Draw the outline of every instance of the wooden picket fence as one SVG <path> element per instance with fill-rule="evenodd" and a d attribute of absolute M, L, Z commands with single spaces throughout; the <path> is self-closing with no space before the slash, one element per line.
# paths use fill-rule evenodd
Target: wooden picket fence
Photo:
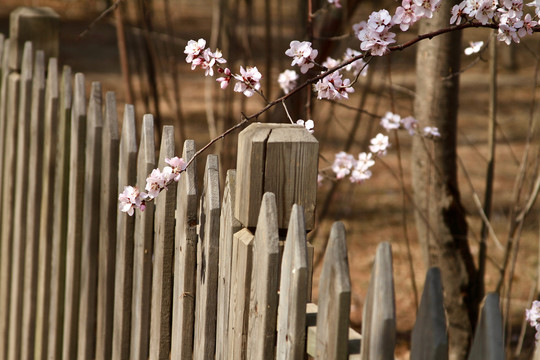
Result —
<path fill-rule="evenodd" d="M 144 188 L 146 175 L 176 153 L 173 127 L 164 126 L 156 155 L 153 115 L 144 115 L 138 144 L 133 105 L 125 105 L 120 133 L 114 92 L 107 92 L 103 100 L 100 82 L 94 82 L 87 101 L 84 75 L 64 66 L 60 74 L 56 58 L 48 58 L 28 41 L 24 44 L 20 72 L 9 68 L 10 39 L 0 36 L 0 221 L 0 359 L 304 359 L 307 354 L 317 359 L 394 359 L 396 317 L 390 243 L 381 243 L 377 250 L 363 312 L 362 335 L 349 327 L 351 291 L 344 225 L 338 222 L 333 225 L 319 278 L 318 305 L 311 303 L 312 249 L 306 240 L 306 232 L 313 227 L 318 143 L 301 126 L 253 124 L 240 134 L 237 170 L 227 170 L 224 190 L 220 191 L 218 156 L 207 155 L 203 180 L 199 188 L 196 168 L 203 158 L 197 158 L 178 181 L 147 205 L 146 210 L 131 217 L 118 211 L 118 195 L 128 183 Z M 429 269 L 411 345 L 411 359 L 448 359 L 448 341 L 439 270 Z M 503 359 L 504 355 L 498 297 L 488 294 L 471 351 L 471 359 Z M 182 152 L 183 159 L 190 160 L 196 152 L 194 141 L 186 140 Z"/>

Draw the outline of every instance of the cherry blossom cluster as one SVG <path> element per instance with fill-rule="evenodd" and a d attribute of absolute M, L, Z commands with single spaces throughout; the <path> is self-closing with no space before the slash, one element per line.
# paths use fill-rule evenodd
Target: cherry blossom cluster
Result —
<path fill-rule="evenodd" d="M 540 339 L 540 301 L 539 301 L 534 300 L 532 304 L 530 309 L 526 309 L 526 319 L 532 327 L 534 327 L 536 331 L 536 333 L 535 337 L 537 341 Z"/>
<path fill-rule="evenodd" d="M 177 182 L 180 180 L 181 174 L 185 169 L 187 164 L 182 158 L 175 157 L 171 158 L 166 158 L 165 161 L 169 166 L 165 166 L 163 170 L 157 169 L 152 170 L 151 174 L 147 177 L 146 182 L 145 192 L 140 191 L 137 187 L 131 186 L 126 186 L 123 191 L 119 196 L 119 209 L 131 216 L 133 215 L 135 209 L 145 210 L 147 201 L 151 201 L 157 197 L 161 191 L 166 190 L 168 185 L 173 182 Z"/>
<path fill-rule="evenodd" d="M 336 174 L 336 178 L 339 179 L 349 176 L 350 181 L 354 183 L 361 183 L 371 178 L 372 174 L 369 168 L 373 166 L 375 162 L 372 158 L 374 154 L 362 152 L 358 155 L 358 159 L 355 159 L 353 155 L 347 153 L 342 151 L 335 155 L 335 159 L 332 165 L 332 171 Z"/>
<path fill-rule="evenodd" d="M 399 115 L 391 112 L 387 112 L 381 120 L 380 125 L 388 131 L 392 130 L 396 130 L 403 129 L 408 131 L 411 136 L 417 134 L 430 138 L 436 138 L 441 136 L 437 128 L 436 127 L 428 126 L 424 127 L 420 133 L 418 126 L 418 122 L 414 117 L 410 116 L 403 118 Z"/>
<path fill-rule="evenodd" d="M 449 23 L 458 25 L 463 21 L 471 21 L 475 20 L 485 25 L 491 22 L 498 24 L 498 31 L 497 40 L 503 41 L 507 44 L 514 42 L 519 43 L 521 38 L 525 36 L 533 34 L 533 28 L 539 24 L 530 14 L 524 14 L 523 4 L 523 0 L 501 0 L 497 1 L 489 0 L 464 0 L 452 8 L 452 16 Z M 535 8 L 535 17 L 537 20 L 540 10 L 540 2 L 536 1 L 528 4 L 530 6 Z"/>
<path fill-rule="evenodd" d="M 256 92 L 260 90 L 260 82 L 262 75 L 256 67 L 240 67 L 240 74 L 233 74 L 229 68 L 225 68 L 220 65 L 228 62 L 223 57 L 220 50 L 213 51 L 209 48 L 206 48 L 206 42 L 203 38 L 196 41 L 191 39 L 186 46 L 184 52 L 186 55 L 186 62 L 191 64 L 191 69 L 194 70 L 199 66 L 205 70 L 205 76 L 214 76 L 214 65 L 217 69 L 217 72 L 224 75 L 216 79 L 222 89 L 226 89 L 233 78 L 237 81 L 233 91 L 242 93 L 249 98 Z"/>

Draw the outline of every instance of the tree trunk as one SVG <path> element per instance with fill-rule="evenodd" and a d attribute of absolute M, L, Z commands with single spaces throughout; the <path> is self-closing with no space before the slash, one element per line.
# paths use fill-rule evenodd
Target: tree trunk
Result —
<path fill-rule="evenodd" d="M 415 216 L 419 239 L 427 267 L 436 266 L 440 268 L 443 280 L 445 303 L 449 324 L 450 359 L 465 359 L 468 351 L 477 314 L 478 302 L 472 295 L 476 271 L 467 240 L 467 225 L 464 210 L 460 200 L 457 178 L 456 147 L 459 76 L 448 76 L 458 72 L 460 67 L 461 39 L 461 32 L 453 32 L 419 43 L 416 64 L 417 74 L 416 87 L 415 114 L 421 130 L 426 126 L 436 126 L 439 130 L 442 136 L 434 141 L 415 135 L 413 142 L 412 164 L 414 199 L 417 206 Z M 420 34 L 449 26 L 450 10 L 455 1 L 443 1 L 439 10 L 432 19 L 421 21 Z"/>

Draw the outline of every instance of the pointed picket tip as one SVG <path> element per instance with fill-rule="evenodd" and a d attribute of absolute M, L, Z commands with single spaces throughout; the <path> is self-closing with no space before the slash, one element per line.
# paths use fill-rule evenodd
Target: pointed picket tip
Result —
<path fill-rule="evenodd" d="M 342 222 L 335 222 L 332 227 L 324 259 L 319 288 L 319 312 L 317 318 L 316 351 L 316 359 L 346 359 L 348 355 L 347 347 L 351 296 L 351 286 L 348 263 L 345 228 Z"/>
<path fill-rule="evenodd" d="M 505 360 L 505 355 L 504 334 L 502 322 L 502 315 L 500 310 L 499 295 L 495 293 L 488 293 L 485 297 L 476 331 L 469 355 L 468 360 Z"/>
<path fill-rule="evenodd" d="M 32 62 L 33 46 L 31 42 L 27 41 L 24 45 L 23 55 L 22 59 L 21 68 L 21 81 L 31 81 L 32 77 Z"/>
<path fill-rule="evenodd" d="M 426 359 L 439 359 L 444 360 L 448 359 L 448 338 L 443 298 L 443 290 L 440 269 L 436 267 L 431 267 L 427 273 L 424 288 L 414 327 L 412 332 L 411 347 L 411 358 L 421 360 Z"/>
<path fill-rule="evenodd" d="M 362 334 L 363 338 L 361 356 L 362 359 L 380 358 L 381 359 L 393 359 L 396 340 L 396 324 L 392 260 L 391 245 L 387 242 L 382 242 L 378 246 L 371 274 L 370 283 L 363 310 Z"/>

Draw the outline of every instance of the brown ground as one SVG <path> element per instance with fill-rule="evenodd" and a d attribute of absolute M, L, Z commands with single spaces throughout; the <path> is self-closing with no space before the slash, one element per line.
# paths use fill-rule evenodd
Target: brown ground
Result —
<path fill-rule="evenodd" d="M 399 348 L 397 354 L 398 359 L 408 359 L 408 341 L 415 317 L 415 307 L 402 218 L 405 211 L 408 236 L 411 242 L 416 284 L 421 290 L 426 270 L 417 243 L 410 203 L 403 211 L 400 184 L 388 169 L 378 163 L 373 170 L 374 178 L 360 186 L 343 182 L 332 200 L 328 220 L 321 222 L 313 242 L 318 252 L 334 219 L 343 221 L 347 229 L 352 290 L 351 320 L 355 327 L 360 327 L 362 308 L 376 247 L 381 241 L 391 241 L 393 250 Z M 540 98 L 534 88 L 535 65 L 540 39 L 538 35 L 517 49 L 517 71 L 511 72 L 502 65 L 499 77 L 499 123 L 492 224 L 501 242 L 507 244 L 508 216 L 513 205 L 513 185 L 524 151 L 533 97 Z M 29 1 L 3 0 L 0 4 L 0 32 L 8 34 L 8 13 L 18 5 L 50 5 L 62 15 L 60 61 L 85 74 L 87 82 L 102 81 L 104 91 L 116 90 L 120 112 L 125 98 L 121 80 L 113 18 L 109 17 L 100 22 L 82 40 L 78 36 L 103 8 L 98 1 Z M 182 112 L 187 121 L 187 136 L 195 139 L 200 147 L 209 139 L 204 106 L 204 78 L 200 72 L 191 72 L 181 56 L 186 39 L 209 38 L 211 26 L 211 1 L 182 1 L 172 2 L 172 12 L 179 44 L 177 49 L 180 78 Z M 487 62 L 480 61 L 461 76 L 459 154 L 472 181 L 475 191 L 483 198 L 487 150 L 488 78 Z M 389 87 L 393 83 L 394 110 L 403 116 L 412 115 L 414 80 L 414 48 L 391 56 L 391 80 L 388 61 L 382 60 L 374 63 L 376 93 L 370 92 L 365 109 L 380 115 L 392 109 Z M 539 228 L 539 208 L 537 204 L 523 230 L 514 278 L 511 307 L 511 318 L 514 329 L 519 327 L 537 276 Z M 328 103 L 316 107 L 313 117 L 316 122 L 315 136 L 321 141 L 321 151 L 324 159 L 333 159 L 334 154 L 341 149 L 356 113 L 337 107 L 333 117 Z M 471 246 L 476 256 L 480 225 L 477 209 L 472 199 L 472 190 L 460 169 L 461 192 L 469 217 Z M 409 174 L 410 140 L 407 134 L 400 134 L 400 147 L 407 191 L 411 191 Z M 363 151 L 364 138 L 381 130 L 365 116 L 352 153 Z M 263 103 L 253 98 L 241 104 L 236 100 L 233 107 L 234 121 L 239 118 L 240 105 L 249 112 L 259 109 Z M 289 25 L 283 29 L 284 39 L 292 39 L 296 21 L 288 12 L 282 22 Z M 489 264 L 486 277 L 487 291 L 493 290 L 498 278 L 497 268 Z M 385 160 L 394 173 L 398 172 L 397 148 L 394 144 Z M 174 122 L 170 102 L 163 100 L 161 104 L 163 123 Z M 487 40 L 488 32 L 480 30 L 472 30 L 463 34 L 466 40 Z M 504 253 L 490 241 L 489 256 L 499 265 Z M 252 63 L 263 69 L 264 54 L 254 51 Z M 255 17 L 254 37 L 263 33 L 262 17 Z M 357 106 L 364 79 L 347 105 Z M 289 40 L 283 40 L 273 49 L 280 54 L 286 49 Z M 274 82 L 281 69 L 276 66 L 265 80 Z M 140 99 L 135 105 L 139 119 L 146 110 Z M 327 183 L 320 188 L 321 205 L 331 184 Z M 373 8 L 367 5 L 355 17 L 365 17 Z M 285 10 L 295 11 L 295 4 L 283 4 Z M 510 337 L 514 345 L 518 336 L 515 330 Z M 463 56 L 464 67 L 474 59 Z M 136 80 L 133 85 L 138 88 L 147 84 Z M 330 165 L 321 158 L 320 168 Z M 162 9 L 162 1 L 155 1 L 158 9 Z M 315 273 L 315 285 L 320 271 L 319 267 Z M 279 61 L 287 66 L 284 54 Z M 534 114 L 538 122 L 538 104 Z M 349 46 L 358 46 L 354 39 Z M 213 84 L 215 94 L 220 90 Z M 257 15 L 263 11 L 256 7 Z"/>

